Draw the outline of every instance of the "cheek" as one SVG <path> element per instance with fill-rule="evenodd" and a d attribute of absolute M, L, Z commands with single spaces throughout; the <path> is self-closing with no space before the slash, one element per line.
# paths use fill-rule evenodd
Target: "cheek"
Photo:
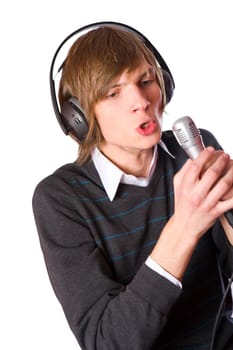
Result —
<path fill-rule="evenodd" d="M 158 118 L 162 119 L 162 117 L 164 109 L 163 98 L 162 93 L 159 87 L 152 95 L 151 93 L 150 101 L 152 101 L 152 106 L 153 104 L 155 114 L 159 117 Z"/>
<path fill-rule="evenodd" d="M 154 95 L 156 107 L 157 111 L 161 114 L 162 114 L 164 108 L 163 101 L 163 97 L 161 89 L 158 87 L 157 93 L 155 94 Z"/>
<path fill-rule="evenodd" d="M 156 113 L 157 117 L 157 120 L 160 126 L 162 127 L 163 121 L 163 109 L 158 109 L 160 110 Z"/>
<path fill-rule="evenodd" d="M 96 120 L 98 124 L 104 139 L 107 140 L 113 136 L 116 130 L 116 126 L 115 125 L 114 120 L 109 114 L 105 115 L 99 111 L 97 111 L 96 116 Z"/>
<path fill-rule="evenodd" d="M 120 123 L 120 121 L 116 119 L 118 118 L 114 118 L 108 117 L 110 118 L 100 118 L 98 122 L 103 136 L 106 141 L 114 141 L 112 142 L 119 140 L 122 136 L 126 127 L 125 122 L 124 124 Z"/>
<path fill-rule="evenodd" d="M 102 133 L 102 134 L 106 140 L 113 137 L 115 138 L 117 137 L 116 135 L 122 133 L 120 132 L 123 130 L 123 126 L 125 129 L 125 118 L 121 120 L 120 117 L 123 113 L 115 108 L 106 108 L 106 106 L 105 105 L 103 109 L 103 106 L 100 104 L 96 106 L 95 110 L 95 114 L 97 122 Z"/>

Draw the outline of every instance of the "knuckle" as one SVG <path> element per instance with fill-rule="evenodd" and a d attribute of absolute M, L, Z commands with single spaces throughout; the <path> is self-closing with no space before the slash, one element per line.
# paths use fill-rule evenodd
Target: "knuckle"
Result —
<path fill-rule="evenodd" d="M 190 199 L 191 203 L 191 205 L 195 208 L 199 207 L 201 205 L 202 201 L 202 199 L 203 199 L 201 195 L 197 194 L 193 194 Z"/>
<path fill-rule="evenodd" d="M 199 163 L 193 162 L 194 163 L 190 164 L 190 166 L 189 170 L 194 176 L 195 177 L 199 177 L 200 172 L 201 174 L 202 168 Z"/>
<path fill-rule="evenodd" d="M 206 173 L 209 174 L 207 175 L 211 177 L 210 178 L 214 179 L 214 180 L 216 179 L 217 180 L 220 176 L 222 172 L 220 168 L 216 167 L 212 167 L 208 169 Z"/>
<path fill-rule="evenodd" d="M 221 185 L 223 189 L 223 190 L 228 191 L 232 186 L 232 180 L 233 179 L 223 178 L 221 180 Z"/>

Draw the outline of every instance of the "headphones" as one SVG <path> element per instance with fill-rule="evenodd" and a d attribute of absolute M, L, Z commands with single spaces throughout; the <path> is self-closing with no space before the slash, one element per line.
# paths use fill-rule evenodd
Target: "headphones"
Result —
<path fill-rule="evenodd" d="M 50 73 L 49 77 L 50 81 L 50 90 L 53 108 L 58 122 L 63 131 L 67 135 L 70 131 L 80 142 L 84 141 L 88 131 L 88 123 L 84 113 L 76 97 L 72 97 L 67 101 L 65 101 L 60 111 L 59 108 L 55 86 L 54 69 L 57 57 L 66 42 L 78 34 L 80 36 L 88 31 L 102 27 L 108 26 L 118 28 L 124 31 L 130 32 L 137 36 L 153 54 L 162 71 L 165 86 L 166 98 L 166 103 L 168 104 L 172 98 L 175 87 L 175 83 L 171 73 L 165 61 L 161 55 L 148 39 L 136 29 L 124 24 L 116 22 L 107 21 L 105 22 L 98 22 L 87 25 L 80 28 L 69 35 L 63 40 L 57 49 L 53 57 L 50 69 Z M 64 65 L 64 61 L 56 73 L 56 74 L 60 73 Z"/>

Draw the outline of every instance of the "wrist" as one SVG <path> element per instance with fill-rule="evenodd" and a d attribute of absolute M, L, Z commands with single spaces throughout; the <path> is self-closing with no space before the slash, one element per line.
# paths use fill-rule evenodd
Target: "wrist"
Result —
<path fill-rule="evenodd" d="M 166 271 L 172 275 L 181 282 L 183 277 L 183 276 L 195 248 L 198 242 L 198 239 L 188 234 L 188 232 L 183 232 L 180 226 L 175 224 L 173 218 L 171 218 L 163 230 L 158 241 L 155 246 L 150 256 L 150 257 Z"/>

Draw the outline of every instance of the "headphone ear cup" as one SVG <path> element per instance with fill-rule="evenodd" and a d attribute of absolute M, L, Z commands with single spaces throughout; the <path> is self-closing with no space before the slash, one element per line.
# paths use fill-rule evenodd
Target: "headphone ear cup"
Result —
<path fill-rule="evenodd" d="M 170 75 L 166 70 L 162 69 L 163 78 L 165 87 L 166 97 L 166 103 L 167 105 L 170 101 L 173 95 L 175 87 L 174 82 Z"/>
<path fill-rule="evenodd" d="M 79 104 L 77 99 L 75 97 L 71 97 L 68 101 L 65 101 L 61 109 L 61 115 L 64 123 L 68 131 L 69 132 L 73 134 L 79 141 L 84 141 L 85 138 L 88 132 L 89 127 L 84 113 Z"/>

